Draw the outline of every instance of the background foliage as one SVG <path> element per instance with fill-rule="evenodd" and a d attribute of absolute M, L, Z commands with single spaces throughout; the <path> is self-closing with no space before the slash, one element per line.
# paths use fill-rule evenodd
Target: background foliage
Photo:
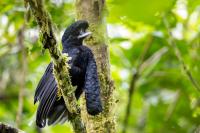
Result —
<path fill-rule="evenodd" d="M 117 124 L 117 131 L 121 132 L 124 126 L 124 122 L 129 95 L 131 82 L 135 82 L 129 117 L 128 118 L 127 132 L 164 133 L 194 132 L 198 127 L 200 123 L 200 90 L 198 90 L 198 83 L 200 83 L 200 42 L 199 37 L 200 33 L 200 0 L 139 0 L 128 0 L 124 1 L 120 0 L 107 0 L 107 8 L 105 14 L 107 17 L 107 25 L 109 40 L 110 57 L 112 77 L 115 81 L 116 89 L 115 95 L 117 104 L 116 108 Z M 24 87 L 24 98 L 23 111 L 19 128 L 29 133 L 42 132 L 34 126 L 34 122 L 36 107 L 33 103 L 34 90 L 50 60 L 50 58 L 47 52 L 43 54 L 41 50 L 41 45 L 38 38 L 38 28 L 32 18 L 27 22 L 24 21 L 30 17 L 23 18 L 26 11 L 22 1 L 0 0 L 0 101 L 0 121 L 16 126 L 16 118 L 18 107 L 18 96 L 20 88 Z M 74 1 L 70 0 L 46 0 L 45 4 L 52 17 L 55 25 L 57 39 L 60 40 L 62 34 L 65 28 L 75 20 L 75 14 Z M 53 133 L 59 131 L 60 133 L 71 132 L 71 126 L 67 123 L 64 125 L 59 125 L 51 127 L 47 127 L 41 131 L 43 132 Z M 192 79 L 188 77 L 187 73 L 192 74 Z M 133 80 L 134 73 L 139 75 Z M 25 37 L 19 35 L 21 30 Z M 187 68 L 183 68 L 184 64 Z"/>

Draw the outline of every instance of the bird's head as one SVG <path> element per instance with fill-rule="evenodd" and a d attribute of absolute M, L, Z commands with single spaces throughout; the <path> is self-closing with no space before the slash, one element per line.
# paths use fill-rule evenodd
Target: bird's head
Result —
<path fill-rule="evenodd" d="M 69 41 L 80 41 L 82 42 L 84 38 L 85 38 L 92 33 L 87 31 L 87 30 L 89 26 L 88 22 L 84 20 L 80 20 L 78 21 L 77 21 L 70 25 L 65 31 L 62 37 L 62 42 L 63 44 L 66 40 Z"/>

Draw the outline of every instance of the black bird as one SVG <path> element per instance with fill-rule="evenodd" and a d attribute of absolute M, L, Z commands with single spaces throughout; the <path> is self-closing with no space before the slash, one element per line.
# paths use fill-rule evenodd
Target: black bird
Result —
<path fill-rule="evenodd" d="M 77 101 L 84 90 L 85 94 L 87 111 L 90 115 L 96 115 L 102 112 L 102 106 L 100 98 L 100 87 L 98 78 L 97 74 L 97 70 L 96 63 L 91 50 L 87 47 L 83 45 L 83 40 L 91 33 L 86 31 L 89 26 L 88 22 L 83 20 L 79 20 L 68 27 L 63 34 L 62 39 L 63 53 L 67 53 L 72 59 L 68 62 L 71 67 L 70 67 L 69 71 L 71 79 L 72 85 L 77 87 L 75 94 Z M 50 125 L 59 123 L 63 123 L 70 117 L 69 112 L 66 107 L 63 98 L 57 99 L 57 90 L 58 90 L 56 81 L 53 75 L 53 65 L 54 64 L 50 63 L 47 68 L 38 85 L 35 92 L 34 104 L 39 100 L 39 105 L 37 110 L 36 119 L 36 125 L 41 128 L 46 126 L 46 124 Z"/>

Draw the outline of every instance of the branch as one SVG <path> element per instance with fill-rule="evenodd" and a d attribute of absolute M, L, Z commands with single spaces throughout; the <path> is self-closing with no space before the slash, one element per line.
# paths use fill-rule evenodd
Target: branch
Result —
<path fill-rule="evenodd" d="M 128 120 L 130 113 L 130 112 L 132 101 L 133 94 L 135 90 L 135 85 L 139 77 L 140 73 L 141 66 L 143 63 L 145 57 L 152 43 L 153 39 L 153 38 L 151 35 L 150 37 L 147 41 L 145 45 L 144 49 L 139 58 L 138 63 L 136 67 L 136 72 L 133 73 L 132 79 L 130 85 L 129 91 L 128 102 L 127 106 L 126 111 L 125 117 L 123 125 L 124 125 L 122 133 L 126 133 L 127 123 L 128 125 Z"/>
<path fill-rule="evenodd" d="M 178 48 L 174 39 L 172 36 L 170 29 L 170 26 L 165 16 L 164 15 L 163 20 L 164 24 L 167 30 L 168 36 L 169 36 L 168 38 L 168 42 L 169 44 L 173 49 L 175 53 L 175 55 L 179 61 L 182 66 L 183 69 L 186 74 L 186 75 L 191 82 L 194 87 L 199 91 L 200 91 L 200 87 L 198 83 L 195 79 L 190 71 L 187 66 L 183 59 L 183 58 L 179 49 Z"/>
<path fill-rule="evenodd" d="M 26 53 L 24 45 L 24 36 L 25 24 L 23 24 L 23 25 L 20 29 L 18 33 L 18 42 L 17 42 L 21 50 L 21 61 L 20 61 L 22 66 L 21 73 L 21 77 L 20 86 L 18 98 L 18 108 L 16 117 L 16 121 L 17 127 L 20 127 L 21 122 L 21 118 L 23 110 L 23 105 L 24 99 L 23 101 L 24 93 L 25 83 L 26 63 L 27 65 L 26 57 Z"/>
<path fill-rule="evenodd" d="M 92 32 L 92 36 L 91 36 L 84 40 L 86 44 L 92 51 L 93 52 L 97 67 L 98 75 L 100 83 L 101 95 L 101 99 L 103 107 L 103 112 L 96 116 L 95 117 L 88 114 L 85 107 L 85 100 L 83 103 L 81 112 L 82 114 L 82 119 L 83 119 L 87 129 L 88 133 L 116 133 L 115 111 L 115 101 L 113 93 L 115 89 L 114 83 L 111 78 L 110 73 L 110 69 L 109 54 L 108 50 L 109 50 L 107 43 L 108 43 L 108 38 L 107 36 L 105 16 L 106 8 L 106 0 L 75 0 L 76 16 L 77 19 L 82 20 L 86 20 L 90 23 L 89 30 L 90 31 Z"/>
<path fill-rule="evenodd" d="M 18 129 L 8 125 L 4 124 L 0 122 L 0 133 L 24 133 L 24 132 Z"/>
<path fill-rule="evenodd" d="M 30 8 L 31 11 L 40 29 L 40 34 L 41 40 L 43 44 L 43 48 L 48 50 L 52 59 L 53 59 L 54 68 L 53 72 L 58 85 L 58 88 L 59 92 L 61 91 L 63 97 L 67 108 L 71 114 L 70 120 L 74 129 L 75 132 L 79 133 L 79 132 L 83 133 L 86 132 L 84 126 L 82 122 L 80 113 L 80 109 L 77 103 L 74 92 L 75 88 L 75 87 L 72 86 L 68 70 L 69 66 L 67 63 L 70 59 L 66 54 L 62 54 L 58 48 L 55 36 L 53 31 L 52 22 L 50 16 L 46 10 L 44 8 L 43 1 L 39 0 L 25 0 L 25 6 Z"/>

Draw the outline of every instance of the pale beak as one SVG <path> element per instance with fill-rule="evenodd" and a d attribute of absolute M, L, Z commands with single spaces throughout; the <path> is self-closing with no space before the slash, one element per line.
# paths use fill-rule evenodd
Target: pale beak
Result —
<path fill-rule="evenodd" d="M 81 33 L 78 37 L 78 39 L 87 37 L 88 36 L 92 34 L 92 32 L 85 32 Z"/>

